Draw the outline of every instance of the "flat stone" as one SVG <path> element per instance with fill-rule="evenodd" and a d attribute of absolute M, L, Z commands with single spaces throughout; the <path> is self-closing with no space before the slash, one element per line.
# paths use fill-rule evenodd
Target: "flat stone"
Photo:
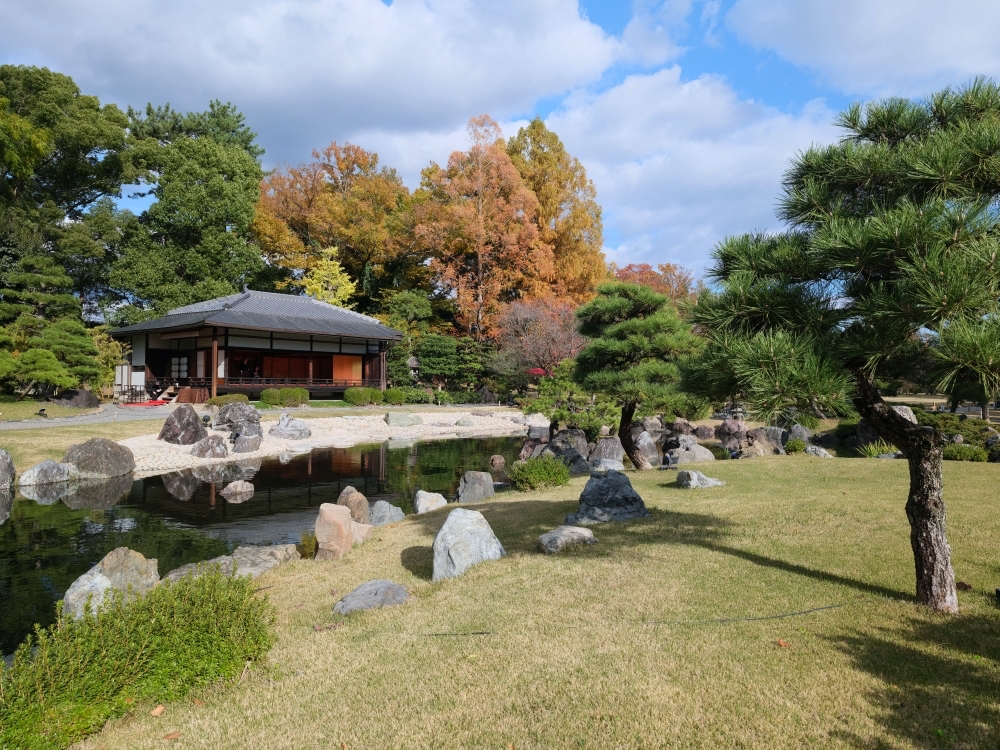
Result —
<path fill-rule="evenodd" d="M 93 612 L 102 604 L 108 590 L 112 589 L 122 592 L 126 601 L 132 601 L 145 594 L 159 583 L 159 578 L 156 559 L 147 559 L 141 554 L 126 547 L 120 547 L 111 551 L 93 568 L 74 582 L 64 596 L 64 612 L 77 619 L 83 617 L 88 595 L 94 594 L 91 607 Z"/>
<path fill-rule="evenodd" d="M 191 454 L 199 458 L 224 458 L 228 456 L 228 449 L 225 439 L 219 435 L 210 435 L 192 446 Z"/>
<path fill-rule="evenodd" d="M 640 495 L 635 491 L 626 475 L 614 470 L 602 473 L 593 472 L 580 497 L 579 512 L 567 515 L 566 525 L 588 525 L 616 520 L 626 520 L 645 517 L 649 514 Z"/>
<path fill-rule="evenodd" d="M 0 449 L 0 489 L 7 488 L 13 488 L 15 485 L 15 479 L 16 473 L 14 463 L 9 453 L 5 450 Z"/>
<path fill-rule="evenodd" d="M 834 458 L 831 454 L 823 448 L 817 445 L 808 445 L 805 450 L 805 453 L 820 458 Z"/>
<path fill-rule="evenodd" d="M 388 412 L 383 419 L 388 426 L 395 427 L 405 427 L 423 424 L 423 419 L 419 416 L 411 413 L 403 412 Z"/>
<path fill-rule="evenodd" d="M 384 500 L 380 500 L 370 504 L 369 509 L 369 521 L 372 526 L 377 527 L 395 523 L 404 520 L 405 515 L 402 509 Z"/>
<path fill-rule="evenodd" d="M 444 524 L 435 537 L 433 544 L 433 570 L 432 581 L 438 581 L 459 576 L 475 565 L 485 561 L 498 560 L 506 554 L 504 549 L 481 512 L 463 508 L 458 508 L 450 512 Z"/>
<path fill-rule="evenodd" d="M 679 487 L 686 489 L 708 488 L 709 487 L 722 486 L 725 484 L 723 481 L 705 476 L 703 473 L 693 470 L 682 470 L 678 472 L 676 482 Z"/>
<path fill-rule="evenodd" d="M 373 580 L 359 586 L 336 603 L 333 608 L 334 614 L 347 615 L 354 612 L 384 607 L 397 606 L 407 603 L 412 597 L 405 587 L 388 580 Z"/>
<path fill-rule="evenodd" d="M 569 546 L 584 544 L 588 545 L 595 544 L 597 541 L 591 529 L 577 526 L 561 525 L 553 530 L 539 536 L 539 549 L 546 554 L 553 554 L 560 551 Z"/>
<path fill-rule="evenodd" d="M 462 417 L 455 422 L 455 426 L 460 427 L 474 427 L 478 425 L 472 418 L 468 417 Z"/>
<path fill-rule="evenodd" d="M 366 524 L 370 524 L 369 509 L 369 504 L 366 496 L 352 486 L 348 486 L 343 490 L 338 498 L 337 504 L 349 507 L 352 518 L 356 523 Z"/>
<path fill-rule="evenodd" d="M 432 493 L 421 490 L 418 490 L 415 496 L 414 503 L 415 514 L 421 514 L 431 512 L 447 505 L 447 501 L 445 497 L 438 493 Z"/>
<path fill-rule="evenodd" d="M 23 487 L 37 485 L 56 484 L 70 482 L 78 479 L 79 473 L 76 467 L 72 464 L 60 463 L 50 460 L 46 460 L 30 468 L 21 475 L 18 480 L 18 486 Z"/>
<path fill-rule="evenodd" d="M 171 571 L 164 577 L 165 581 L 175 582 L 187 576 L 197 577 L 211 571 L 214 566 L 218 566 L 221 574 L 230 578 L 234 574 L 255 578 L 267 571 L 287 562 L 300 559 L 300 555 L 294 544 L 258 546 L 239 546 L 232 555 L 221 556 L 206 561 L 184 565 Z"/>
<path fill-rule="evenodd" d="M 80 444 L 72 445 L 63 456 L 62 463 L 75 466 L 80 479 L 104 479 L 131 474 L 135 468 L 134 456 L 129 448 L 106 438 L 97 437 Z"/>
<path fill-rule="evenodd" d="M 250 499 L 253 497 L 255 489 L 253 484 L 244 480 L 237 480 L 227 485 L 220 493 L 230 504 L 238 504 Z"/>
<path fill-rule="evenodd" d="M 244 435 L 240 435 L 233 443 L 232 453 L 236 454 L 243 453 L 250 453 L 259 450 L 262 442 L 262 435 L 254 435 L 248 436 Z"/>
<path fill-rule="evenodd" d="M 459 503 L 471 503 L 480 502 L 494 496 L 493 478 L 489 472 L 466 471 L 460 481 L 457 498 Z"/>
<path fill-rule="evenodd" d="M 295 440 L 301 440 L 311 437 L 311 431 L 304 420 L 293 418 L 287 413 L 282 413 L 277 424 L 271 427 L 267 432 L 270 436 L 282 439 Z"/>
<path fill-rule="evenodd" d="M 157 439 L 173 444 L 184 445 L 192 445 L 206 438 L 208 434 L 204 425 L 193 407 L 189 404 L 182 404 L 167 417 Z"/>
<path fill-rule="evenodd" d="M 620 438 L 617 436 L 607 436 L 605 437 L 600 437 L 593 448 L 588 455 L 588 461 L 593 464 L 601 459 L 608 459 L 618 462 L 622 462 L 625 454 Z"/>
<path fill-rule="evenodd" d="M 598 472 L 604 472 L 613 470 L 621 472 L 625 470 L 625 466 L 622 461 L 606 458 L 601 458 L 592 464 L 593 471 Z"/>

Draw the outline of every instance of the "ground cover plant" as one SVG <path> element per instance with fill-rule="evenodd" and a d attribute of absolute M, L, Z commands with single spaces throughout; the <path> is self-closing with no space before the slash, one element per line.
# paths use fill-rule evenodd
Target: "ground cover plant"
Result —
<path fill-rule="evenodd" d="M 595 526 L 598 544 L 548 557 L 537 552 L 537 538 L 574 511 L 586 478 L 574 478 L 564 487 L 498 496 L 495 502 L 477 504 L 509 553 L 505 559 L 476 567 L 453 581 L 431 584 L 431 542 L 447 513 L 415 516 L 378 532 L 338 563 L 294 562 L 258 578 L 278 610 L 272 674 L 231 688 L 199 692 L 205 706 L 182 701 L 169 704 L 164 718 L 140 712 L 81 744 L 82 749 L 162 748 L 166 732 L 182 731 L 181 746 L 294 749 L 310 743 L 333 747 L 704 748 L 737 747 L 758 750 L 811 747 L 910 750 L 993 747 L 1000 718 L 1000 614 L 993 595 L 1000 520 L 983 493 L 998 478 L 996 465 L 947 462 L 943 468 L 949 503 L 949 535 L 957 576 L 973 588 L 959 592 L 962 613 L 944 618 L 915 603 L 906 519 L 898 499 L 909 481 L 906 461 L 823 460 L 799 456 L 709 463 L 695 467 L 727 482 L 725 487 L 694 491 L 675 489 L 672 472 L 632 472 L 629 478 L 652 512 L 646 521 Z M 336 618 L 330 608 L 345 592 L 378 577 L 404 584 L 417 598 L 404 606 Z M 358 706 L 380 706 L 377 720 L 355 718 Z"/>
<path fill-rule="evenodd" d="M 506 474 L 512 485 L 519 490 L 532 490 L 544 487 L 553 487 L 565 485 L 569 481 L 570 475 L 568 467 L 560 460 L 552 456 L 540 456 L 520 461 L 516 461 L 506 468 Z"/>

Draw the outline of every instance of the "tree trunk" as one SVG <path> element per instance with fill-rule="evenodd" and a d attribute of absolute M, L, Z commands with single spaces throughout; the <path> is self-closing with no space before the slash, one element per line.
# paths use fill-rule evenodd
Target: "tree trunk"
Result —
<path fill-rule="evenodd" d="M 32 380 L 18 396 L 17 401 L 20 401 L 24 399 L 28 393 L 35 385 L 37 381 Z"/>
<path fill-rule="evenodd" d="M 633 402 L 628 402 L 623 405 L 619 429 L 619 438 L 626 454 L 637 470 L 649 470 L 655 468 L 638 449 L 632 437 L 631 426 L 637 405 Z"/>
<path fill-rule="evenodd" d="M 910 539 L 915 561 L 917 602 L 938 611 L 956 613 L 958 609 L 955 581 L 945 529 L 946 518 L 941 467 L 942 452 L 945 436 L 933 428 L 913 424 L 893 410 L 882 398 L 871 379 L 858 369 L 853 372 L 859 389 L 854 402 L 864 418 L 879 434 L 881 438 L 897 446 L 908 459 L 910 478 L 909 494 L 905 509 L 911 528 Z"/>
<path fill-rule="evenodd" d="M 980 404 L 981 414 L 981 418 L 986 421 L 989 421 L 990 415 L 990 406 L 989 402 L 984 402 Z"/>

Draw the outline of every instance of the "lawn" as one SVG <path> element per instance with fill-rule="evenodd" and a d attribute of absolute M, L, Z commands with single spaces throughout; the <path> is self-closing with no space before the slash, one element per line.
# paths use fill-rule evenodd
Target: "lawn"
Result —
<path fill-rule="evenodd" d="M 69 407 L 55 405 L 49 402 L 29 399 L 18 402 L 14 396 L 0 396 L 0 421 L 41 420 L 46 418 L 37 414 L 40 409 L 45 408 L 47 417 L 70 417 L 93 413 L 98 409 L 92 409 Z"/>
<path fill-rule="evenodd" d="M 46 428 L 0 431 L 0 447 L 10 453 L 19 473 L 46 459 L 60 460 L 70 446 L 76 443 L 80 443 L 94 437 L 105 437 L 116 441 L 141 435 L 157 432 L 162 428 L 163 419 L 125 422 L 90 424 Z"/>
<path fill-rule="evenodd" d="M 156 719 L 145 706 L 81 745 L 87 748 L 160 748 L 167 732 L 183 733 L 172 747 L 489 748 L 996 748 L 1000 713 L 1000 613 L 992 592 L 1000 583 L 997 549 L 1000 527 L 994 492 L 1000 467 L 990 464 L 945 464 L 950 536 L 957 576 L 974 588 L 960 593 L 961 615 L 934 615 L 913 604 L 913 567 L 903 506 L 908 476 L 905 461 L 795 457 L 712 463 L 701 468 L 728 482 L 722 489 L 683 491 L 670 486 L 674 473 L 631 474 L 652 512 L 648 520 L 597 527 L 598 545 L 547 558 L 535 551 L 536 538 L 574 509 L 584 478 L 558 490 L 505 496 L 480 508 L 509 552 L 506 559 L 474 568 L 458 580 L 431 584 L 431 544 L 447 509 L 385 527 L 340 562 L 299 561 L 264 576 L 257 584 L 278 608 L 278 638 L 269 669 L 256 669 L 240 684 L 200 692 L 196 701 L 173 703 Z M 336 623 L 331 607 L 343 593 L 374 577 L 404 583 L 417 597 L 406 606 L 350 616 L 329 631 L 313 628 Z"/>

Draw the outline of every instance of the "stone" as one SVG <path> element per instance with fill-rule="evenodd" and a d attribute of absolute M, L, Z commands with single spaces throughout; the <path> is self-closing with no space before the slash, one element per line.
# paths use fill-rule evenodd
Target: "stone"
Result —
<path fill-rule="evenodd" d="M 729 450 L 738 450 L 745 437 L 747 430 L 746 426 L 742 421 L 730 418 L 726 418 L 715 430 L 715 437 L 721 441 L 723 447 Z"/>
<path fill-rule="evenodd" d="M 239 401 L 236 401 L 223 405 L 214 416 L 212 420 L 212 425 L 213 429 L 231 429 L 233 425 L 248 422 L 260 423 L 260 414 L 255 407 L 246 402 Z"/>
<path fill-rule="evenodd" d="M 601 458 L 592 464 L 593 471 L 598 472 L 602 472 L 614 470 L 617 471 L 625 471 L 625 464 L 621 461 L 605 458 Z"/>
<path fill-rule="evenodd" d="M 358 523 L 354 523 L 351 527 L 352 539 L 352 545 L 358 545 L 368 540 L 373 532 L 374 528 L 371 524 Z"/>
<path fill-rule="evenodd" d="M 447 505 L 447 501 L 445 497 L 438 493 L 432 493 L 421 490 L 418 490 L 414 500 L 414 507 L 416 515 L 431 512 Z"/>
<path fill-rule="evenodd" d="M 224 458 L 228 456 L 228 450 L 225 439 L 219 435 L 209 435 L 208 437 L 194 444 L 190 453 L 199 458 Z"/>
<path fill-rule="evenodd" d="M 14 497 L 14 491 L 9 487 L 0 487 L 0 525 L 1 527 L 10 516 L 12 510 Z"/>
<path fill-rule="evenodd" d="M 390 412 L 385 415 L 384 420 L 387 425 L 391 427 L 405 427 L 423 424 L 423 419 L 419 416 L 411 413 L 403 412 Z"/>
<path fill-rule="evenodd" d="M 191 470 L 182 470 L 161 475 L 161 479 L 165 488 L 170 495 L 183 502 L 187 502 L 192 498 L 200 483 L 199 479 L 195 477 Z"/>
<path fill-rule="evenodd" d="M 193 407 L 189 404 L 182 404 L 167 417 L 157 439 L 173 444 L 182 445 L 192 445 L 204 439 L 208 436 L 207 430 Z"/>
<path fill-rule="evenodd" d="M 646 459 L 653 467 L 658 466 L 661 462 L 660 451 L 654 438 L 646 431 L 642 431 L 635 441 L 636 448 Z"/>
<path fill-rule="evenodd" d="M 823 448 L 817 445 L 810 444 L 805 448 L 805 453 L 820 458 L 833 458 L 832 454 L 831 454 Z"/>
<path fill-rule="evenodd" d="M 506 462 L 505 458 L 502 455 L 496 454 L 489 459 L 489 464 L 491 471 L 497 472 L 501 471 L 505 468 Z"/>
<path fill-rule="evenodd" d="M 715 436 L 715 429 L 709 425 L 697 425 L 693 433 L 698 440 L 712 440 Z"/>
<path fill-rule="evenodd" d="M 834 432 L 829 432 L 813 436 L 812 441 L 814 443 L 825 448 L 835 448 L 840 444 L 840 440 Z"/>
<path fill-rule="evenodd" d="M 262 442 L 262 435 L 239 435 L 233 444 L 232 453 L 250 453 L 259 450 Z"/>
<path fill-rule="evenodd" d="M 282 413 L 277 424 L 271 427 L 268 431 L 269 435 L 276 438 L 291 440 L 301 440 L 311 437 L 311 431 L 304 420 L 293 418 L 287 413 Z"/>
<path fill-rule="evenodd" d="M 494 496 L 493 478 L 488 472 L 466 471 L 461 478 L 458 490 L 457 499 L 459 503 L 471 503 L 480 502 Z"/>
<path fill-rule="evenodd" d="M 455 426 L 462 427 L 474 427 L 478 424 L 470 417 L 462 417 L 455 422 Z"/>
<path fill-rule="evenodd" d="M 482 562 L 499 560 L 506 552 L 482 514 L 475 510 L 458 508 L 451 511 L 433 541 L 433 567 L 432 582 L 457 577 L 473 566 Z"/>
<path fill-rule="evenodd" d="M 758 428 L 747 432 L 743 440 L 740 444 L 738 458 L 745 459 L 773 455 L 784 455 L 785 451 L 779 442 L 774 442 L 771 438 L 772 433 L 768 433 L 766 428 Z M 778 428 L 770 428 L 773 430 Z"/>
<path fill-rule="evenodd" d="M 588 461 L 593 464 L 602 459 L 608 459 L 622 463 L 625 453 L 619 436 L 608 436 L 599 438 L 593 449 L 588 456 Z"/>
<path fill-rule="evenodd" d="M 72 389 L 63 391 L 56 397 L 47 399 L 49 402 L 55 405 L 67 407 L 83 408 L 98 409 L 100 405 L 99 398 L 91 391 L 86 389 Z"/>
<path fill-rule="evenodd" d="M 675 434 L 690 434 L 694 433 L 695 427 L 692 423 L 685 419 L 681 418 L 676 418 L 670 426 L 671 432 Z"/>
<path fill-rule="evenodd" d="M 759 428 L 758 429 L 764 432 L 769 440 L 776 445 L 783 446 L 787 441 L 789 437 L 788 431 L 780 427 L 772 426 L 765 427 Z"/>
<path fill-rule="evenodd" d="M 519 460 L 525 460 L 533 455 L 533 454 L 536 449 L 540 450 L 544 448 L 545 443 L 538 440 L 528 439 L 523 444 L 518 457 Z"/>
<path fill-rule="evenodd" d="M 5 450 L 0 449 L 0 489 L 7 488 L 13 488 L 15 485 L 15 479 L 16 473 L 14 463 L 9 453 Z"/>
<path fill-rule="evenodd" d="M 219 492 L 224 497 L 232 504 L 238 504 L 243 502 L 252 498 L 255 490 L 254 485 L 244 480 L 237 480 L 227 485 L 227 486 Z"/>
<path fill-rule="evenodd" d="M 596 544 L 597 540 L 591 529 L 572 525 L 562 525 L 542 535 L 538 539 L 540 550 L 546 554 L 554 554 L 570 546 L 583 544 L 588 545 Z"/>
<path fill-rule="evenodd" d="M 112 589 L 122 592 L 126 601 L 132 601 L 145 594 L 159 583 L 159 578 L 156 559 L 147 559 L 141 554 L 126 547 L 120 547 L 111 551 L 93 568 L 74 582 L 64 596 L 64 612 L 77 619 L 83 618 L 88 596 L 94 594 L 90 611 L 97 611 L 108 591 Z"/>
<path fill-rule="evenodd" d="M 651 433 L 659 433 L 665 430 L 664 423 L 658 416 L 646 416 L 641 421 L 643 429 L 644 430 Z"/>
<path fill-rule="evenodd" d="M 130 449 L 106 438 L 97 437 L 80 444 L 72 445 L 63 456 L 62 463 L 76 466 L 79 478 L 84 479 L 104 479 L 131 474 L 135 468 L 134 457 Z"/>
<path fill-rule="evenodd" d="M 316 555 L 316 560 L 338 560 L 352 548 L 355 535 L 353 528 L 354 523 L 349 506 L 324 503 L 320 505 L 318 516 L 314 527 L 318 548 Z"/>
<path fill-rule="evenodd" d="M 34 466 L 22 473 L 18 480 L 18 487 L 64 483 L 78 480 L 78 470 L 73 464 L 60 463 L 50 460 L 46 460 Z"/>
<path fill-rule="evenodd" d="M 691 489 L 706 488 L 718 486 L 724 486 L 724 482 L 715 478 L 708 477 L 699 471 L 691 470 L 682 470 L 678 472 L 676 482 L 677 486 L 684 489 Z"/>
<path fill-rule="evenodd" d="M 898 414 L 914 424 L 919 423 L 911 407 L 903 405 L 895 405 L 891 408 Z"/>
<path fill-rule="evenodd" d="M 362 611 L 377 608 L 403 605 L 413 598 L 405 587 L 388 580 L 374 580 L 362 584 L 339 600 L 333 607 L 334 614 L 347 615 L 357 611 Z"/>
<path fill-rule="evenodd" d="M 352 486 L 346 486 L 338 498 L 337 504 L 349 507 L 352 518 L 356 523 L 366 524 L 370 524 L 369 508 L 369 504 L 365 495 Z"/>
<path fill-rule="evenodd" d="M 605 473 L 593 473 L 580 496 L 580 506 L 578 512 L 568 515 L 565 523 L 569 525 L 591 525 L 609 521 L 628 520 L 646 517 L 648 512 L 641 497 L 633 488 L 627 476 L 619 471 L 609 471 Z"/>
<path fill-rule="evenodd" d="M 529 425 L 528 428 L 528 439 L 547 442 L 550 432 L 549 426 Z"/>
<path fill-rule="evenodd" d="M 405 515 L 402 509 L 384 500 L 380 500 L 370 504 L 369 511 L 369 522 L 372 526 L 377 527 L 392 524 L 404 520 Z"/>
<path fill-rule="evenodd" d="M 808 444 L 812 438 L 812 432 L 805 426 L 796 423 L 792 425 L 788 432 L 788 439 L 797 439 Z"/>
<path fill-rule="evenodd" d="M 860 448 L 873 443 L 879 442 L 880 438 L 878 432 L 865 421 L 861 419 L 855 428 L 856 438 L 856 446 Z"/>
<path fill-rule="evenodd" d="M 98 480 L 93 479 L 80 481 L 69 484 L 69 492 L 60 498 L 63 504 L 73 510 L 107 510 L 128 497 L 132 488 L 133 478 L 131 474 Z"/>
<path fill-rule="evenodd" d="M 717 460 L 711 450 L 696 443 L 686 443 L 677 448 L 668 450 L 667 453 L 670 457 L 671 463 L 673 465 L 711 461 Z"/>
<path fill-rule="evenodd" d="M 232 555 L 221 556 L 206 561 L 184 565 L 169 572 L 162 580 L 175 582 L 189 575 L 196 577 L 210 571 L 217 565 L 222 575 L 230 577 L 234 574 L 254 578 L 286 562 L 297 560 L 301 557 L 294 543 L 281 545 L 257 546 L 239 546 Z"/>
<path fill-rule="evenodd" d="M 960 434 L 955 434 L 950 438 L 950 442 L 954 444 L 960 444 L 964 443 L 964 436 Z"/>

